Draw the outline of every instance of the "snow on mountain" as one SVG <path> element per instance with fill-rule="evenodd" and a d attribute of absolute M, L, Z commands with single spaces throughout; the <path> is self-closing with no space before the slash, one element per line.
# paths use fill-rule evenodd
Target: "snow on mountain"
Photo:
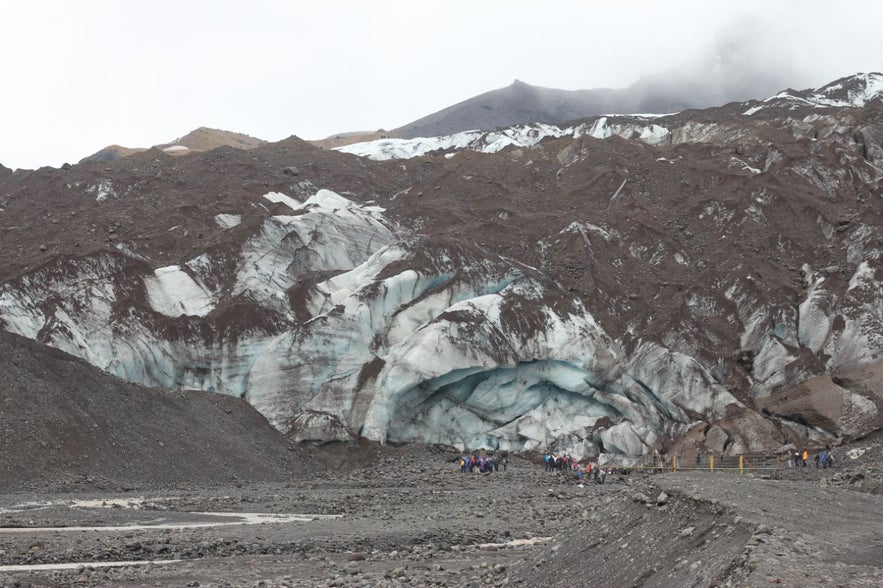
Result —
<path fill-rule="evenodd" d="M 742 113 L 748 117 L 770 106 L 794 109 L 800 107 L 825 108 L 862 108 L 869 102 L 883 96 L 883 73 L 872 72 L 859 74 L 838 80 L 815 89 L 802 91 L 786 90 L 766 99 L 761 103 L 746 110 Z"/>
<path fill-rule="evenodd" d="M 561 127 L 550 124 L 538 124 L 522 125 L 491 131 L 469 131 L 446 136 L 409 139 L 384 139 L 347 145 L 335 149 L 341 152 L 353 154 L 375 160 L 408 159 L 436 152 L 452 153 L 465 150 L 487 153 L 496 153 L 508 147 L 531 147 L 548 138 L 589 136 L 601 139 L 617 136 L 629 139 L 635 138 L 649 144 L 658 144 L 664 142 L 671 132 L 659 124 L 647 124 L 645 119 L 656 118 L 656 115 L 632 115 L 624 116 L 610 115 L 599 118 L 592 123 L 568 127 Z"/>
<path fill-rule="evenodd" d="M 562 129 L 554 125 L 546 124 L 518 125 L 517 126 L 490 132 L 484 131 L 468 131 L 446 136 L 409 139 L 384 139 L 347 145 L 335 149 L 341 152 L 354 154 L 376 160 L 405 159 L 421 156 L 436 151 L 450 151 L 469 150 L 490 153 L 495 153 L 509 146 L 527 147 L 535 144 L 548 137 L 559 137 L 572 134 L 572 130 Z"/>
<path fill-rule="evenodd" d="M 672 114 L 601 115 L 591 122 L 570 126 L 560 126 L 552 124 L 528 124 L 487 131 L 476 130 L 436 137 L 422 137 L 411 139 L 397 139 L 391 138 L 351 144 L 335 149 L 341 152 L 349 153 L 375 160 L 408 159 L 434 153 L 452 154 L 464 150 L 493 153 L 509 147 L 531 147 L 548 138 L 591 136 L 600 140 L 616 136 L 630 140 L 637 140 L 650 145 L 664 145 L 707 140 L 720 135 L 720 125 L 713 123 L 684 122 Z M 749 116 L 770 107 L 795 109 L 800 107 L 825 108 L 863 107 L 869 102 L 883 95 L 883 73 L 868 73 L 842 79 L 811 91 L 798 92 L 786 90 L 744 110 L 742 114 Z M 749 168 L 754 173 L 759 173 L 759 168 Z"/>

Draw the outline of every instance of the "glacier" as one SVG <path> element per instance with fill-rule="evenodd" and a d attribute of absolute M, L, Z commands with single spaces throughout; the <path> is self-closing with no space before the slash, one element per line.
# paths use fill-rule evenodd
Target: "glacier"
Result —
<path fill-rule="evenodd" d="M 266 214 L 257 231 L 242 236 L 232 276 L 208 253 L 172 266 L 152 267 L 145 259 L 108 251 L 84 259 L 60 258 L 30 274 L 0 284 L 0 320 L 6 329 L 65 350 L 123 378 L 148 385 L 207 390 L 244 397 L 275 426 L 298 440 L 363 437 L 384 442 L 416 441 L 513 450 L 562 446 L 578 454 L 633 459 L 649 450 L 661 436 L 685 431 L 698 416 L 714 422 L 731 406 L 743 406 L 694 359 L 658 344 L 645 343 L 629 354 L 604 331 L 582 303 L 531 267 L 454 242 L 433 242 L 392 222 L 381 207 L 361 205 L 329 190 L 319 190 L 304 202 L 276 192 L 263 198 L 290 207 L 292 215 Z M 229 230 L 226 216 L 217 230 Z"/>
<path fill-rule="evenodd" d="M 767 449 L 792 436 L 820 440 L 878 429 L 883 402 L 870 384 L 883 360 L 883 252 L 876 216 L 883 174 L 877 104 L 860 113 L 854 108 L 880 98 L 879 73 L 815 89 L 724 107 L 723 117 L 607 115 L 568 127 L 535 124 L 442 137 L 354 144 L 338 150 L 381 161 L 427 155 L 416 164 L 374 164 L 335 152 L 312 167 L 314 180 L 261 181 L 212 207 L 195 235 L 173 256 L 151 256 L 151 246 L 122 230 L 66 255 L 42 255 L 0 284 L 0 327 L 69 352 L 132 382 L 181 389 L 199 389 L 245 398 L 281 431 L 298 441 L 354 440 L 441 443 L 464 448 L 567 450 L 577 456 L 628 462 L 659 448 L 698 447 L 729 454 Z M 520 197 L 500 206 L 497 187 L 483 191 L 461 151 L 505 151 L 478 163 L 531 179 L 508 192 Z M 134 187 L 99 175 L 71 186 L 86 186 L 88 205 L 104 211 L 144 198 Z M 549 194 L 557 194 L 569 211 L 531 226 Z M 461 224 L 487 217 L 488 225 L 430 228 L 436 204 Z M 439 177 L 452 192 L 423 195 L 420 182 Z M 322 176 L 355 192 L 320 189 Z M 809 394 L 790 393 L 804 381 Z M 358 170 L 339 174 L 332 164 Z"/>

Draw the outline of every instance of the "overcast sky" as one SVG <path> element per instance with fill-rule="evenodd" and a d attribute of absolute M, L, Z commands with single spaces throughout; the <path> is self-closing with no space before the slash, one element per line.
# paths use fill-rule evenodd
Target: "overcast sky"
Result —
<path fill-rule="evenodd" d="M 879 42 L 883 11 L 881 1 L 743 0 L 737 2 L 705 0 L 577 0 L 383 0 L 241 1 L 0 0 L 0 163 L 16 169 L 75 162 L 111 143 L 140 148 L 171 141 L 200 126 L 217 127 L 275 141 L 292 135 L 311 140 L 344 131 L 391 129 L 486 91 L 509 85 L 515 78 L 539 86 L 566 89 L 627 86 L 641 77 L 709 58 L 717 52 L 746 50 L 753 67 L 780 71 L 784 87 L 813 87 L 854 72 L 883 70 L 883 45 Z"/>

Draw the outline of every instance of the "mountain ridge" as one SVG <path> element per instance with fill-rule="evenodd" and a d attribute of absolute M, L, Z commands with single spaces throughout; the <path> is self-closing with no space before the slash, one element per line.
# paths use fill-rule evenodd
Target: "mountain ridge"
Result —
<path fill-rule="evenodd" d="M 130 148 L 117 145 L 112 145 L 105 147 L 93 154 L 81 159 L 79 163 L 94 161 L 100 162 L 111 161 L 153 149 L 158 149 L 170 155 L 182 155 L 193 152 L 207 151 L 224 146 L 228 146 L 243 149 L 251 149 L 267 142 L 242 133 L 204 127 L 199 127 L 170 142 L 156 145 L 150 148 Z"/>
<path fill-rule="evenodd" d="M 391 130 L 341 132 L 323 139 L 309 140 L 311 144 L 324 148 L 336 148 L 377 139 L 407 139 L 442 136 L 473 130 L 489 130 L 523 124 L 546 123 L 559 124 L 607 114 L 632 115 L 642 113 L 659 115 L 678 112 L 682 110 L 718 106 L 738 96 L 742 100 L 769 102 L 775 100 L 807 100 L 820 92 L 839 90 L 846 80 L 874 79 L 874 72 L 845 77 L 814 89 L 796 90 L 789 89 L 767 97 L 749 96 L 731 89 L 716 91 L 702 90 L 702 83 L 697 83 L 693 99 L 675 98 L 668 88 L 672 85 L 664 75 L 646 76 L 628 87 L 619 89 L 605 88 L 566 90 L 534 86 L 517 79 L 507 87 L 491 90 L 452 105 Z M 182 155 L 223 146 L 251 149 L 268 142 L 242 133 L 204 127 L 199 127 L 172 141 L 153 146 L 172 155 Z M 144 151 L 149 148 L 129 148 L 118 145 L 110 145 L 79 161 L 109 161 Z"/>

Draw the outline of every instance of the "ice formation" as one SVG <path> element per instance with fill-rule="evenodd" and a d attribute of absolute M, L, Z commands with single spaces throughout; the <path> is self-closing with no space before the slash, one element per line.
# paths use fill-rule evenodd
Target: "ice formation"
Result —
<path fill-rule="evenodd" d="M 230 292 L 214 291 L 205 284 L 225 283 L 208 254 L 179 265 L 151 269 L 143 259 L 106 253 L 82 263 L 61 259 L 41 270 L 0 286 L 0 318 L 8 330 L 43 340 L 129 380 L 151 385 L 210 390 L 244 397 L 278 427 L 298 439 L 366 437 L 383 441 L 419 440 L 471 447 L 541 448 L 557 442 L 584 454 L 641 455 L 662 435 L 687 426 L 696 412 L 717 419 L 735 399 L 690 358 L 657 345 L 640 347 L 630 358 L 600 327 L 585 308 L 532 269 L 459 246 L 424 247 L 421 238 L 394 229 L 381 208 L 361 205 L 322 189 L 302 203 L 283 194 L 268 194 L 265 199 L 289 205 L 294 216 L 267 216 L 258 232 L 242 241 Z M 223 306 L 231 297 L 249 302 L 268 318 L 257 324 L 233 325 Z M 298 279 L 316 274 L 332 274 L 303 288 Z M 147 307 L 118 307 L 130 299 L 145 299 Z M 300 287 L 297 301 L 290 294 Z"/>

